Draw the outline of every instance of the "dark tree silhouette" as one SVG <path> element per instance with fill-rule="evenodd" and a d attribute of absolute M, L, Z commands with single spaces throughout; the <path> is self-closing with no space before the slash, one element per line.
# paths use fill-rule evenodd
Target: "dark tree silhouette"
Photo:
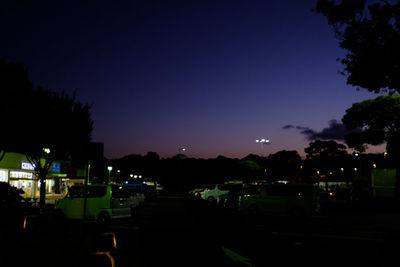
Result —
<path fill-rule="evenodd" d="M 346 56 L 340 60 L 345 66 L 343 74 L 347 76 L 347 83 L 354 86 L 361 87 L 376 93 L 384 91 L 395 92 L 400 92 L 400 1 L 376 1 L 356 0 L 343 0 L 338 3 L 334 0 L 319 0 L 315 9 L 315 11 L 325 15 L 330 25 L 332 25 L 339 40 L 339 45 L 348 52 Z"/>
<path fill-rule="evenodd" d="M 0 131 L 0 152 L 15 152 L 24 153 L 31 162 L 36 165 L 36 172 L 41 183 L 40 192 L 40 207 L 43 208 L 45 203 L 45 188 L 46 176 L 53 161 L 60 160 L 82 161 L 86 159 L 86 154 L 91 137 L 93 122 L 90 115 L 90 106 L 76 101 L 75 94 L 71 97 L 64 93 L 57 93 L 40 87 L 34 88 L 28 78 L 27 70 L 20 64 L 8 62 L 4 59 L 0 59 L 0 97 L 4 103 L 0 107 L 0 113 L 5 119 L 7 131 Z"/>
<path fill-rule="evenodd" d="M 339 170 L 349 163 L 348 160 L 348 154 L 346 150 L 346 146 L 342 144 L 338 143 L 334 141 L 325 141 L 317 140 L 311 143 L 304 150 L 306 154 L 305 168 L 310 176 L 315 176 L 317 171 L 319 171 L 321 175 L 325 175 L 329 174 L 329 176 L 333 175 L 337 175 Z"/>
<path fill-rule="evenodd" d="M 267 174 L 270 180 L 277 180 L 285 178 L 290 180 L 299 178 L 299 168 L 301 164 L 301 158 L 297 151 L 293 150 L 293 151 L 282 150 L 268 156 L 267 161 Z"/>
<path fill-rule="evenodd" d="M 346 146 L 342 144 L 340 144 L 334 141 L 325 141 L 317 140 L 315 141 L 310 143 L 308 147 L 304 150 L 306 154 L 307 159 L 328 158 L 340 157 L 347 154 L 346 150 Z"/>
<path fill-rule="evenodd" d="M 33 130 L 25 127 L 25 121 L 31 119 L 30 114 L 23 108 L 27 106 L 27 102 L 31 95 L 32 84 L 28 78 L 28 70 L 21 64 L 6 61 L 4 58 L 0 58 L 0 95 L 3 103 L 0 106 L 0 114 L 2 117 L 2 123 L 7 127 L 0 132 L 0 140 L 1 144 L 0 149 L 0 160 L 4 159 L 5 152 L 11 149 L 16 149 L 19 143 L 15 141 L 21 140 L 28 131 Z"/>
<path fill-rule="evenodd" d="M 350 130 L 350 132 L 346 137 L 346 141 L 349 146 L 356 148 L 359 150 L 363 150 L 365 144 L 377 145 L 386 142 L 386 149 L 389 157 L 395 164 L 397 171 L 397 178 L 396 195 L 400 197 L 400 144 L 400 95 L 392 96 L 383 95 L 385 96 L 380 96 L 375 99 L 366 100 L 362 102 L 353 104 L 351 108 L 347 110 L 342 120 L 346 128 Z"/>
<path fill-rule="evenodd" d="M 400 96 L 385 96 L 380 96 L 375 99 L 366 100 L 362 102 L 353 104 L 352 107 L 347 110 L 342 120 L 346 128 L 350 130 L 350 132 L 346 137 L 346 141 L 349 146 L 355 148 L 362 150 L 364 144 L 378 145 L 387 142 L 387 151 L 389 154 L 396 155 L 400 153 L 397 149 L 400 135 Z"/>
<path fill-rule="evenodd" d="M 400 1 L 392 1 L 343 0 L 338 3 L 333 0 L 318 0 L 315 11 L 325 15 L 329 24 L 333 26 L 340 45 L 348 52 L 341 61 L 345 67 L 342 73 L 347 76 L 347 83 L 377 93 L 387 92 L 391 95 L 400 92 Z M 349 146 L 362 150 L 363 143 L 376 144 L 387 141 L 387 149 L 390 150 L 397 169 L 397 196 L 400 196 L 400 158 L 397 151 L 400 151 L 400 145 L 397 122 L 397 97 L 388 96 L 383 98 L 354 104 L 343 119 L 344 124 L 351 129 L 362 129 L 359 133 L 349 133 L 346 139 Z M 382 105 L 382 102 L 387 102 L 388 106 Z M 366 114 L 362 114 L 361 110 L 365 110 Z M 395 125 L 388 124 L 396 121 Z"/>

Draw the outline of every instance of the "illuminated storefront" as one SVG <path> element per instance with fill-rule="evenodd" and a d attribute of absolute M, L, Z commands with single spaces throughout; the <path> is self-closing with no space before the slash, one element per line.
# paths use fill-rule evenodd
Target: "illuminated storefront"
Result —
<path fill-rule="evenodd" d="M 7 173 L 8 174 L 6 170 L 0 169 L 0 182 L 8 182 L 8 177 Z"/>
<path fill-rule="evenodd" d="M 7 153 L 0 163 L 0 182 L 7 182 L 11 185 L 24 191 L 24 197 L 27 198 L 38 199 L 40 194 L 40 185 L 35 172 L 35 165 L 29 162 L 23 154 L 15 153 Z M 55 162 L 50 169 L 46 181 L 46 199 L 52 200 L 62 197 L 66 194 L 67 189 L 70 184 L 67 174 L 61 172 L 60 162 Z"/>
<path fill-rule="evenodd" d="M 23 171 L 9 170 L 9 180 L 8 182 L 13 186 L 21 189 L 25 192 L 24 197 L 28 197 L 29 198 L 34 196 L 35 195 L 34 188 L 35 190 L 34 183 L 34 173 L 32 172 Z"/>

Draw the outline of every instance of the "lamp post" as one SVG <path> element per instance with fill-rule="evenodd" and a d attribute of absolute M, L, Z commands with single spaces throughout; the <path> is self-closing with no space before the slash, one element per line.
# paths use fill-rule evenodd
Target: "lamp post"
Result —
<path fill-rule="evenodd" d="M 184 147 L 180 147 L 179 149 L 178 147 L 179 154 L 177 155 L 179 160 L 177 162 L 177 172 L 178 182 L 177 186 L 179 189 L 177 190 L 183 190 L 184 186 L 184 168 L 183 164 L 182 159 L 186 158 L 186 157 L 184 153 L 187 149 Z"/>
<path fill-rule="evenodd" d="M 263 138 L 261 139 L 256 139 L 255 141 L 256 143 L 260 143 L 262 145 L 260 146 L 265 145 L 270 143 L 270 140 Z"/>
<path fill-rule="evenodd" d="M 260 143 L 261 147 L 261 153 L 262 155 L 263 147 L 263 146 L 269 144 L 270 142 L 270 140 L 263 138 L 259 139 L 256 139 L 255 141 L 256 143 Z"/>
<path fill-rule="evenodd" d="M 181 158 L 185 157 L 185 154 L 184 154 L 187 150 L 187 149 L 183 147 L 179 147 L 181 148 L 178 148 L 178 154 L 177 155 Z"/>
<path fill-rule="evenodd" d="M 108 182 L 110 182 L 110 175 L 113 168 L 112 166 L 108 166 L 107 169 L 109 171 Z"/>

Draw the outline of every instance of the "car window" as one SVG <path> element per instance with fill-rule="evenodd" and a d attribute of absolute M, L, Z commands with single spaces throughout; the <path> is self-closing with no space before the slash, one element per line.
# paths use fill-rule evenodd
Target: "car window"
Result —
<path fill-rule="evenodd" d="M 229 190 L 229 186 L 227 185 L 218 185 L 218 189 L 221 190 Z"/>
<path fill-rule="evenodd" d="M 112 197 L 115 198 L 127 198 L 131 195 L 128 188 L 124 186 L 112 186 Z"/>
<path fill-rule="evenodd" d="M 218 185 L 219 190 L 225 190 L 234 191 L 238 191 L 242 189 L 242 185 L 240 184 L 220 184 L 222 185 Z"/>
<path fill-rule="evenodd" d="M 131 192 L 140 193 L 144 191 L 143 185 L 141 184 L 128 184 L 124 186 Z"/>
<path fill-rule="evenodd" d="M 206 189 L 207 189 L 211 190 L 215 188 L 215 185 L 207 185 L 203 188 Z"/>
<path fill-rule="evenodd" d="M 107 187 L 105 186 L 89 186 L 87 196 L 90 198 L 102 197 L 105 196 Z"/>
<path fill-rule="evenodd" d="M 139 193 L 141 193 L 141 191 L 139 187 L 130 186 L 125 188 L 127 188 L 128 195 L 129 194 L 131 196 L 133 196 Z"/>
<path fill-rule="evenodd" d="M 82 186 L 72 186 L 69 190 L 69 196 L 72 198 L 77 198 L 84 197 L 84 187 Z"/>
<path fill-rule="evenodd" d="M 106 193 L 106 186 L 88 186 L 87 189 L 87 197 L 90 198 L 103 197 Z M 83 198 L 84 196 L 84 186 L 72 186 L 69 191 L 69 196 L 72 198 Z"/>

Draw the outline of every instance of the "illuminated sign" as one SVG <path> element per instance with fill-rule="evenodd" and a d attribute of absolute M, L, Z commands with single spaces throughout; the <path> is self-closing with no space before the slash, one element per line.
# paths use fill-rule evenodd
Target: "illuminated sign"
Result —
<path fill-rule="evenodd" d="M 35 164 L 24 162 L 22 162 L 21 165 L 21 169 L 30 170 L 35 170 L 36 166 Z"/>
<path fill-rule="evenodd" d="M 60 172 L 60 164 L 57 163 L 53 163 L 52 167 L 52 171 L 55 172 Z"/>
<path fill-rule="evenodd" d="M 14 171 L 10 171 L 9 173 L 9 177 L 12 178 L 16 178 L 29 179 L 33 179 L 33 173 L 28 172 Z"/>

